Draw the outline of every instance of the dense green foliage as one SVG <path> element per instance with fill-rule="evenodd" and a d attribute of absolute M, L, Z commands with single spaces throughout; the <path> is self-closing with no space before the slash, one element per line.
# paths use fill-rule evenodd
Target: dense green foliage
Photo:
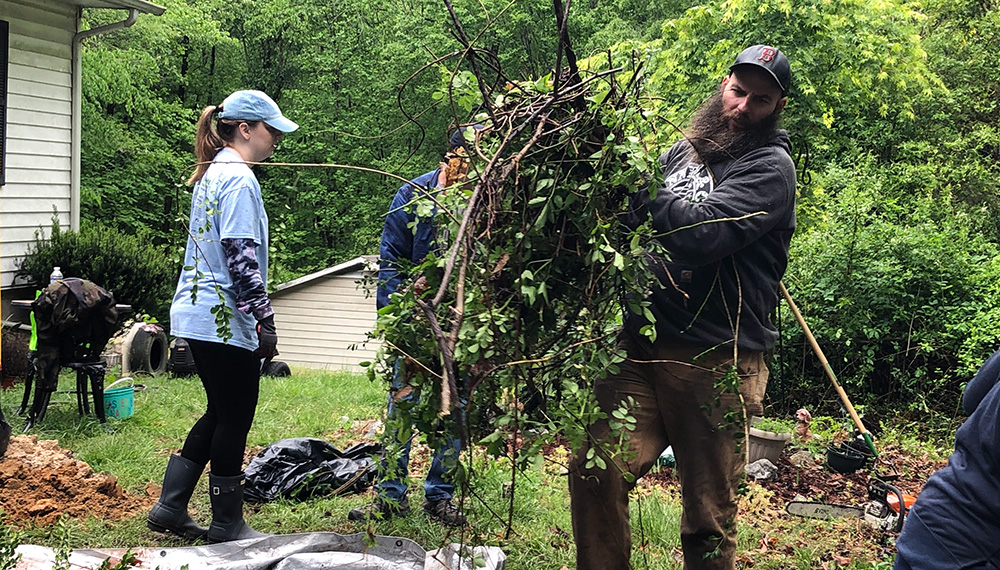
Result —
<path fill-rule="evenodd" d="M 238 79 L 216 71 L 239 66 L 237 43 L 220 29 L 218 22 L 193 4 L 172 4 L 161 18 L 144 18 L 127 32 L 98 36 L 99 40 L 87 42 L 83 55 L 84 85 L 81 189 L 83 206 L 81 217 L 85 221 L 101 221 L 132 233 L 147 230 L 158 243 L 184 244 L 182 231 L 175 219 L 189 204 L 181 184 L 190 165 L 194 124 L 201 106 L 219 100 L 241 84 Z M 93 27 L 114 20 L 119 14 L 102 10 L 88 11 L 88 21 Z"/>
<path fill-rule="evenodd" d="M 55 266 L 60 267 L 64 277 L 78 277 L 89 280 L 105 288 L 113 294 L 117 303 L 131 304 L 134 313 L 164 322 L 168 320 L 169 303 L 176 283 L 177 273 L 174 263 L 164 255 L 163 248 L 151 245 L 148 232 L 142 230 L 136 235 L 128 234 L 114 228 L 96 224 L 88 224 L 79 233 L 60 230 L 58 223 L 53 223 L 49 238 L 44 240 L 38 235 L 25 257 L 20 260 L 16 278 L 39 288 L 48 284 L 50 274 Z"/>
<path fill-rule="evenodd" d="M 422 0 L 374 4 L 358 1 L 304 3 L 292 0 L 237 3 L 214 1 L 168 0 L 162 17 L 144 17 L 132 28 L 90 40 L 85 45 L 84 219 L 113 221 L 133 230 L 147 226 L 159 240 L 181 245 L 190 194 L 181 183 L 190 170 L 194 119 L 202 106 L 219 103 L 232 89 L 253 88 L 266 90 L 302 128 L 284 140 L 272 162 L 331 163 L 378 168 L 409 179 L 435 167 L 444 151 L 453 113 L 447 101 L 431 97 L 441 86 L 441 69 L 427 65 L 459 48 L 448 32 L 450 20 L 443 2 Z M 275 284 L 361 254 L 375 254 L 384 212 L 400 182 L 388 177 L 335 168 L 299 168 L 264 166 L 258 169 L 275 238 L 270 279 Z M 551 67 L 554 42 L 550 3 L 536 1 L 513 7 L 502 2 L 456 6 L 471 34 L 482 32 L 478 45 L 495 53 L 503 72 L 493 80 L 533 78 Z M 655 2 L 638 9 L 625 1 L 589 8 L 579 27 L 579 37 L 596 36 L 582 54 L 642 33 L 647 39 L 658 33 L 657 21 L 672 10 L 667 3 Z M 115 17 L 101 10 L 87 11 L 87 21 L 95 26 Z M 443 62 L 453 67 L 460 59 L 453 57 Z"/>
<path fill-rule="evenodd" d="M 711 1 L 694 7 L 671 1 L 647 2 L 572 3 L 568 28 L 578 58 L 635 55 L 643 62 L 650 111 L 644 136 L 652 148 L 666 148 L 701 100 L 716 87 L 736 52 L 749 43 L 773 43 L 789 54 L 794 77 L 785 116 L 800 174 L 798 226 L 787 282 L 852 396 L 864 408 L 920 411 L 926 406 L 954 413 L 956 396 L 972 371 L 999 344 L 991 326 L 1000 307 L 992 256 L 1000 242 L 1000 84 L 995 48 L 1000 42 L 1000 11 L 995 0 L 934 0 L 921 4 L 892 0 L 875 4 L 856 0 Z M 377 168 L 409 179 L 437 165 L 450 127 L 477 111 L 453 96 L 467 87 L 473 65 L 459 54 L 458 32 L 443 1 L 395 0 L 390 2 L 163 0 L 168 9 L 161 17 L 143 16 L 133 28 L 87 40 L 84 52 L 84 219 L 138 232 L 180 250 L 189 192 L 181 183 L 189 168 L 192 131 L 197 111 L 241 87 L 267 90 L 302 128 L 282 142 L 274 162 L 341 164 Z M 339 168 L 272 166 L 258 168 L 272 224 L 272 284 L 363 254 L 375 253 L 384 212 L 399 182 L 390 177 Z M 476 47 L 482 79 L 492 90 L 509 80 L 535 80 L 556 67 L 556 34 L 551 2 L 457 2 L 453 10 Z M 837 405 L 817 362 L 785 311 L 783 344 L 776 357 L 772 403 L 783 409 L 805 404 Z M 102 10 L 89 10 L 84 21 L 94 26 L 116 17 Z M 456 73 L 451 90 L 441 85 Z"/>
<path fill-rule="evenodd" d="M 793 245 L 793 259 L 787 280 L 838 374 L 843 376 L 853 398 L 879 415 L 901 411 L 921 413 L 930 409 L 958 416 L 960 391 L 984 359 L 1000 346 L 996 327 L 1000 302 L 996 256 L 1000 235 L 997 219 L 1000 173 L 1000 75 L 989 52 L 999 39 L 1000 12 L 995 2 L 930 2 L 914 21 L 917 27 L 910 32 L 926 56 L 926 68 L 936 88 L 913 90 L 903 97 L 882 94 L 889 103 L 850 122 L 847 144 L 814 171 L 814 182 L 800 201 L 801 228 Z M 787 352 L 780 357 L 779 381 L 770 394 L 782 394 L 782 408 L 791 412 L 799 402 L 813 402 L 822 368 L 803 345 L 797 326 L 786 311 L 784 327 Z M 896 65 L 899 77 L 912 87 L 906 66 Z M 830 412 L 837 406 L 834 394 L 826 389 Z M 883 109 L 906 111 L 899 116 L 881 115 Z"/>
<path fill-rule="evenodd" d="M 1000 269 L 997 244 L 971 229 L 965 215 L 951 211 L 947 200 L 922 195 L 902 202 L 885 190 L 878 179 L 861 176 L 868 171 L 853 172 L 831 169 L 820 178 L 832 195 L 824 199 L 825 219 L 795 242 L 796 271 L 786 279 L 792 294 L 812 325 L 813 332 L 822 340 L 823 349 L 848 393 L 857 395 L 860 402 L 883 405 L 900 402 L 905 411 L 926 411 L 933 409 L 956 413 L 962 386 L 996 345 L 1000 308 Z M 796 402 L 811 402 L 814 382 L 798 380 L 823 376 L 819 361 L 795 355 L 792 347 L 804 345 L 801 332 L 789 318 L 785 322 L 784 348 L 778 351 L 780 373 L 771 388 L 772 394 L 782 394 L 784 407 L 795 409 Z"/>

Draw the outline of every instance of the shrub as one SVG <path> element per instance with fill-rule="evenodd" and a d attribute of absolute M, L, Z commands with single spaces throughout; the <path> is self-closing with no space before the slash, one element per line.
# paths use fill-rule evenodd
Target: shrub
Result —
<path fill-rule="evenodd" d="M 877 169 L 862 167 L 826 172 L 828 204 L 826 218 L 805 234 L 796 236 L 786 282 L 837 376 L 856 405 L 869 406 L 873 412 L 935 411 L 955 415 L 964 384 L 996 346 L 996 333 L 1000 318 L 998 246 L 970 228 L 970 221 L 954 211 L 946 198 L 923 196 L 895 197 L 881 190 Z M 783 322 L 785 349 L 778 351 L 780 366 L 771 394 L 781 394 L 788 410 L 817 400 L 817 386 L 830 385 L 789 312 L 785 312 Z"/>
<path fill-rule="evenodd" d="M 160 322 L 165 322 L 169 315 L 169 306 L 176 283 L 178 268 L 164 249 L 155 247 L 142 235 L 128 235 L 114 228 L 97 224 L 88 225 L 79 232 L 62 231 L 54 221 L 48 241 L 43 239 L 40 231 L 36 233 L 35 240 L 24 257 L 19 260 L 15 280 L 22 279 L 28 284 L 40 287 L 46 285 L 53 266 L 59 266 L 65 277 L 78 277 L 90 280 L 113 293 L 117 302 L 131 305 L 135 314 L 146 314 Z"/>

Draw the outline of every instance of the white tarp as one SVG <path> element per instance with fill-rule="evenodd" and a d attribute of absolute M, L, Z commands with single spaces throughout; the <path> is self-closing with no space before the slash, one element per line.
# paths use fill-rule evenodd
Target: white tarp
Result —
<path fill-rule="evenodd" d="M 168 548 L 134 548 L 129 550 L 138 557 L 138 564 L 131 567 L 136 570 L 180 570 L 185 566 L 190 570 L 428 570 L 447 569 L 504 570 L 505 556 L 498 547 L 463 547 L 455 545 L 429 552 L 410 539 L 360 533 L 348 535 L 327 532 L 280 535 L 211 545 Z M 69 562 L 71 569 L 97 569 L 109 556 L 113 566 L 129 549 L 80 549 L 71 551 Z M 55 561 L 54 549 L 33 545 L 20 545 L 16 552 L 23 555 L 14 570 L 51 570 Z M 457 560 L 456 549 L 467 555 L 463 560 Z"/>

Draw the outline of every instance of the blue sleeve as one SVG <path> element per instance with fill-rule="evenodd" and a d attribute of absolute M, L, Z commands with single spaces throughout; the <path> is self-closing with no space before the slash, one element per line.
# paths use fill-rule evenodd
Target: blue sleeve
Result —
<path fill-rule="evenodd" d="M 235 176 L 226 181 L 224 186 L 218 191 L 218 203 L 214 207 L 218 210 L 216 218 L 219 224 L 219 239 L 234 238 L 252 239 L 259 244 L 264 242 L 263 236 L 259 235 L 260 221 L 263 216 L 258 207 L 260 190 L 256 180 L 248 169 L 248 174 L 244 176 Z"/>
<path fill-rule="evenodd" d="M 1000 350 L 989 357 L 974 377 L 967 385 L 963 393 L 962 400 L 963 410 L 967 416 L 971 416 L 981 402 L 995 385 L 1000 381 Z"/>
<path fill-rule="evenodd" d="M 398 190 L 390 206 L 384 225 L 380 245 L 380 266 L 376 300 L 379 309 L 389 304 L 389 299 L 392 294 L 398 291 L 408 268 L 423 261 L 433 246 L 435 231 L 432 219 L 418 219 L 412 211 L 412 202 L 421 196 L 422 188 L 434 187 L 437 177 L 437 169 L 418 177 Z M 415 230 L 411 225 L 414 221 L 417 222 Z"/>
<path fill-rule="evenodd" d="M 417 223 L 416 229 L 413 235 L 413 243 L 412 254 L 410 260 L 414 263 L 419 263 L 423 261 L 434 246 L 434 242 L 436 234 L 432 219 L 420 219 Z"/>
<path fill-rule="evenodd" d="M 403 186 L 396 194 L 391 204 L 389 212 L 386 217 L 380 243 L 380 266 L 377 293 L 377 309 L 388 305 L 390 295 L 398 290 L 402 278 L 399 273 L 401 261 L 410 260 L 413 249 L 413 236 L 411 230 L 407 227 L 413 214 L 405 211 L 406 204 L 410 201 L 410 192 L 407 184 Z"/>

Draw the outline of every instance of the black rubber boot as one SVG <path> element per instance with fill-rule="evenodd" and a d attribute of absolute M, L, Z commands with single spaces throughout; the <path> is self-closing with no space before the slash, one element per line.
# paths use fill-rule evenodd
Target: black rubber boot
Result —
<path fill-rule="evenodd" d="M 253 538 L 263 538 L 271 535 L 258 532 L 247 525 L 243 518 L 243 492 L 244 474 L 224 478 L 210 473 L 209 477 L 210 487 L 210 497 L 212 506 L 213 518 L 208 531 L 208 541 L 214 543 Z"/>
<path fill-rule="evenodd" d="M 197 525 L 188 513 L 187 508 L 191 496 L 204 468 L 179 455 L 171 455 L 165 473 L 160 497 L 147 516 L 147 527 L 158 532 L 170 532 L 191 540 L 204 539 L 208 532 L 208 528 Z"/>

